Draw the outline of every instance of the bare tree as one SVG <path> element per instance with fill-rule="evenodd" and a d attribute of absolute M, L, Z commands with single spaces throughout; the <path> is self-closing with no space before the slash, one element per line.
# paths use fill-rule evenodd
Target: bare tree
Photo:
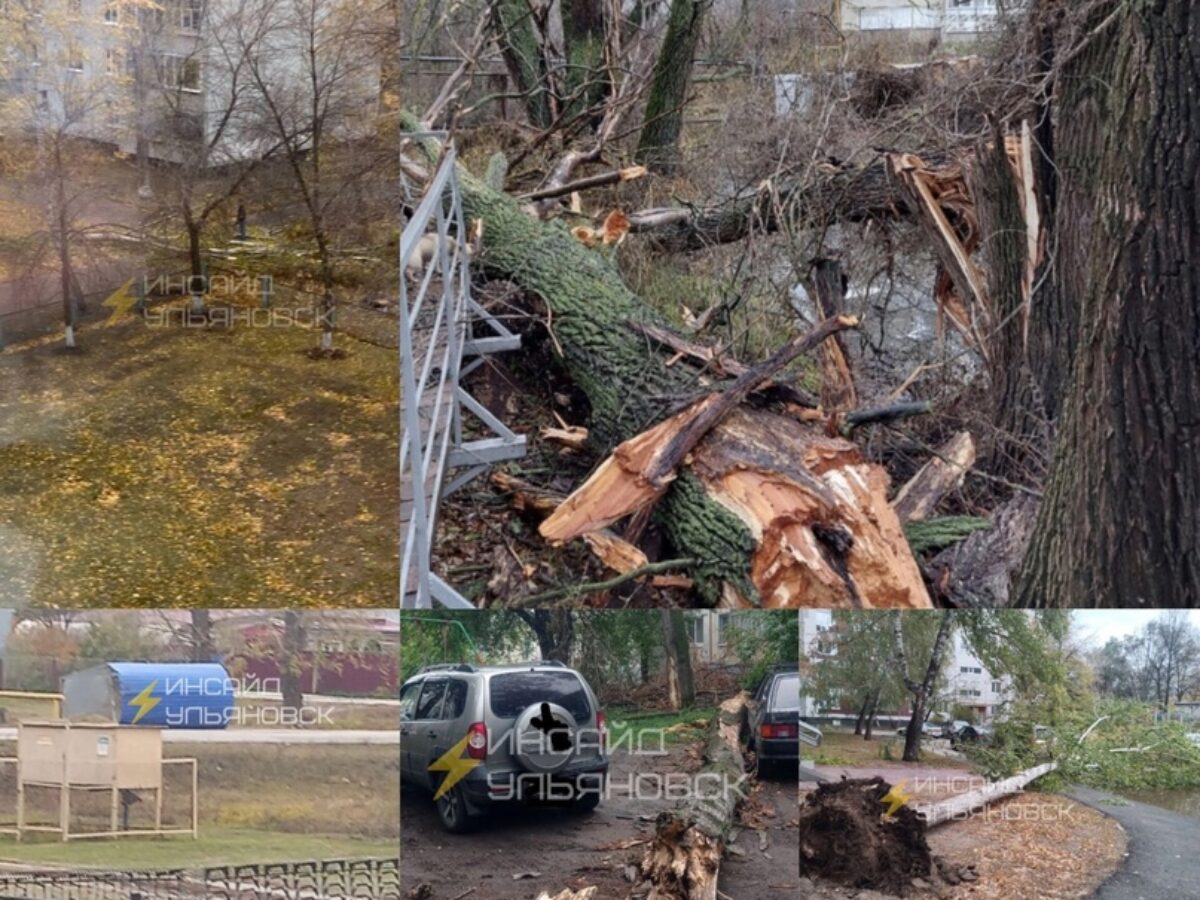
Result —
<path fill-rule="evenodd" d="M 379 10 L 365 0 L 246 0 L 245 9 L 262 27 L 239 35 L 240 55 L 245 62 L 245 72 L 255 90 L 265 135 L 269 133 L 288 169 L 316 250 L 320 296 L 321 352 L 332 352 L 335 306 L 337 232 L 333 214 L 349 188 L 377 161 L 351 150 L 352 142 L 363 140 L 374 131 L 375 100 L 378 94 L 378 70 L 371 52 L 373 30 L 365 26 Z"/>

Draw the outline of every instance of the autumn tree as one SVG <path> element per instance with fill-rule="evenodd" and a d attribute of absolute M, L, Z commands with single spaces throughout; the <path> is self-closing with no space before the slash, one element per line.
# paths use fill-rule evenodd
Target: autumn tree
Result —
<path fill-rule="evenodd" d="M 236 34 L 237 52 L 244 61 L 245 78 L 254 91 L 260 127 L 283 161 L 291 177 L 289 181 L 316 252 L 316 280 L 319 286 L 320 352 L 332 352 L 337 280 L 336 259 L 343 230 L 351 220 L 352 189 L 387 157 L 374 154 L 363 139 L 374 132 L 375 101 L 379 89 L 377 59 L 371 51 L 377 7 L 362 0 L 245 0 L 247 21 L 269 23 Z"/>

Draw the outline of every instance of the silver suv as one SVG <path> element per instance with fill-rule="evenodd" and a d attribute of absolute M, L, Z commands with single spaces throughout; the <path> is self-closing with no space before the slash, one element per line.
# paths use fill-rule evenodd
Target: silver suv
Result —
<path fill-rule="evenodd" d="M 600 802 L 608 769 L 603 713 L 592 689 L 578 672 L 555 661 L 497 666 L 454 664 L 427 666 L 403 684 L 400 695 L 402 781 L 433 792 L 439 816 L 445 829 L 456 834 L 469 830 L 494 803 L 533 800 L 565 802 L 578 811 L 592 811 Z"/>

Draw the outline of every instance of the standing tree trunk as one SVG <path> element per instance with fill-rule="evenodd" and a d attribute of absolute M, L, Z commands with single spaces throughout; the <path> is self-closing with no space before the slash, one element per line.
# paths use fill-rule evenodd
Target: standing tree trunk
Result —
<path fill-rule="evenodd" d="M 642 128 L 635 156 L 636 160 L 656 172 L 673 175 L 680 162 L 679 142 L 683 121 L 683 112 L 691 82 L 694 60 L 705 19 L 713 0 L 672 0 L 665 37 L 656 62 Z"/>
<path fill-rule="evenodd" d="M 919 762 L 919 755 L 923 724 L 929 713 L 929 706 L 940 672 L 952 629 L 952 615 L 942 613 L 927 668 L 922 681 L 916 682 L 908 676 L 908 666 L 905 652 L 901 618 L 896 614 L 893 619 L 896 635 L 897 665 L 905 686 L 913 696 L 911 717 L 906 730 L 904 750 L 902 759 L 907 762 Z"/>
<path fill-rule="evenodd" d="M 542 129 L 548 128 L 555 119 L 551 105 L 548 77 L 542 45 L 534 19 L 531 5 L 525 0 L 493 0 L 492 16 L 502 54 L 510 76 L 520 93 L 531 124 Z"/>
<path fill-rule="evenodd" d="M 216 657 L 216 652 L 212 632 L 211 610 L 204 608 L 199 608 L 191 610 L 191 656 L 193 662 L 210 662 Z"/>
<path fill-rule="evenodd" d="M 605 35 L 604 4 L 599 0 L 562 0 L 562 19 L 567 58 L 564 101 L 566 116 L 573 116 L 601 104 L 611 87 L 605 68 Z"/>
<path fill-rule="evenodd" d="M 861 736 L 862 734 L 868 708 L 870 704 L 871 696 L 870 692 L 864 694 L 857 718 L 854 733 L 855 736 Z"/>
<path fill-rule="evenodd" d="M 695 700 L 694 678 L 691 663 L 690 650 L 683 613 L 679 610 L 662 609 L 660 612 L 666 658 L 668 693 L 671 708 L 676 711 L 692 706 Z"/>
<path fill-rule="evenodd" d="M 869 708 L 866 717 L 865 730 L 863 736 L 865 741 L 871 741 L 873 734 L 873 728 L 881 693 L 880 689 L 876 688 L 870 699 Z"/>
<path fill-rule="evenodd" d="M 1065 123 L 1055 141 L 1060 179 L 1055 270 L 1066 274 L 1062 289 L 1080 324 L 1070 381 L 1063 400 L 1056 451 L 1033 539 L 1016 590 L 1022 606 L 1174 606 L 1200 603 L 1200 284 L 1199 170 L 1195 149 L 1200 141 L 1200 93 L 1196 89 L 1196 60 L 1200 52 L 1200 11 L 1191 0 L 1161 0 L 1153 4 L 1122 3 L 1116 21 L 1092 32 L 1088 48 L 1064 64 L 1057 121 Z M 1093 15 L 1103 21 L 1117 6 L 1102 3 Z"/>
<path fill-rule="evenodd" d="M 298 717 L 303 705 L 302 674 L 304 659 L 304 632 L 301 612 L 294 610 L 288 610 L 284 612 L 283 665 L 281 669 L 281 682 L 282 704 L 284 708 L 294 710 Z"/>
<path fill-rule="evenodd" d="M 62 149 L 63 136 L 57 136 L 53 144 L 54 186 L 53 230 L 59 256 L 64 328 L 64 344 L 67 349 L 76 349 L 75 328 L 77 317 L 75 279 L 70 252 L 70 215 L 67 208 L 66 185 L 67 174 Z"/>
<path fill-rule="evenodd" d="M 570 609 L 513 610 L 532 630 L 538 643 L 542 660 L 552 660 L 570 664 L 575 633 L 574 628 L 575 620 Z"/>

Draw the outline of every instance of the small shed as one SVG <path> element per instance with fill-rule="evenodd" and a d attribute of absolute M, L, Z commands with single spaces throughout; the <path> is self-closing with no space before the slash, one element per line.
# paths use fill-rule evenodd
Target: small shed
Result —
<path fill-rule="evenodd" d="M 123 725 L 139 725 L 165 728 L 220 729 L 227 726 L 234 713 L 235 697 L 234 684 L 224 666 L 216 663 L 156 663 L 110 662 L 69 674 L 62 681 L 64 716 L 69 720 L 92 718 Z"/>
<path fill-rule="evenodd" d="M 122 836 L 184 834 L 198 836 L 198 772 L 196 758 L 163 758 L 161 728 L 61 721 L 22 722 L 18 723 L 16 758 L 3 758 L 5 763 L 16 763 L 17 779 L 16 827 L 0 829 L 22 840 L 28 833 L 56 833 L 62 841 Z M 185 767 L 189 775 L 190 821 L 183 824 L 163 825 L 164 769 L 168 766 Z M 90 814 L 72 819 L 73 797 L 79 793 L 108 795 L 108 830 L 98 831 L 86 827 L 95 817 L 97 803 L 91 802 L 82 808 Z M 149 792 L 153 798 L 151 820 L 131 825 L 131 809 L 142 802 L 138 792 Z M 58 800 L 51 820 L 45 818 L 44 805 L 30 805 L 28 798 L 32 792 L 56 791 Z"/>
<path fill-rule="evenodd" d="M 21 724 L 18 733 L 18 757 L 21 761 L 21 777 L 23 782 L 84 787 L 101 787 L 134 790 L 158 790 L 162 785 L 162 734 L 159 728 L 128 728 L 117 725 L 97 724 L 71 724 L 63 722 L 30 722 Z"/>

